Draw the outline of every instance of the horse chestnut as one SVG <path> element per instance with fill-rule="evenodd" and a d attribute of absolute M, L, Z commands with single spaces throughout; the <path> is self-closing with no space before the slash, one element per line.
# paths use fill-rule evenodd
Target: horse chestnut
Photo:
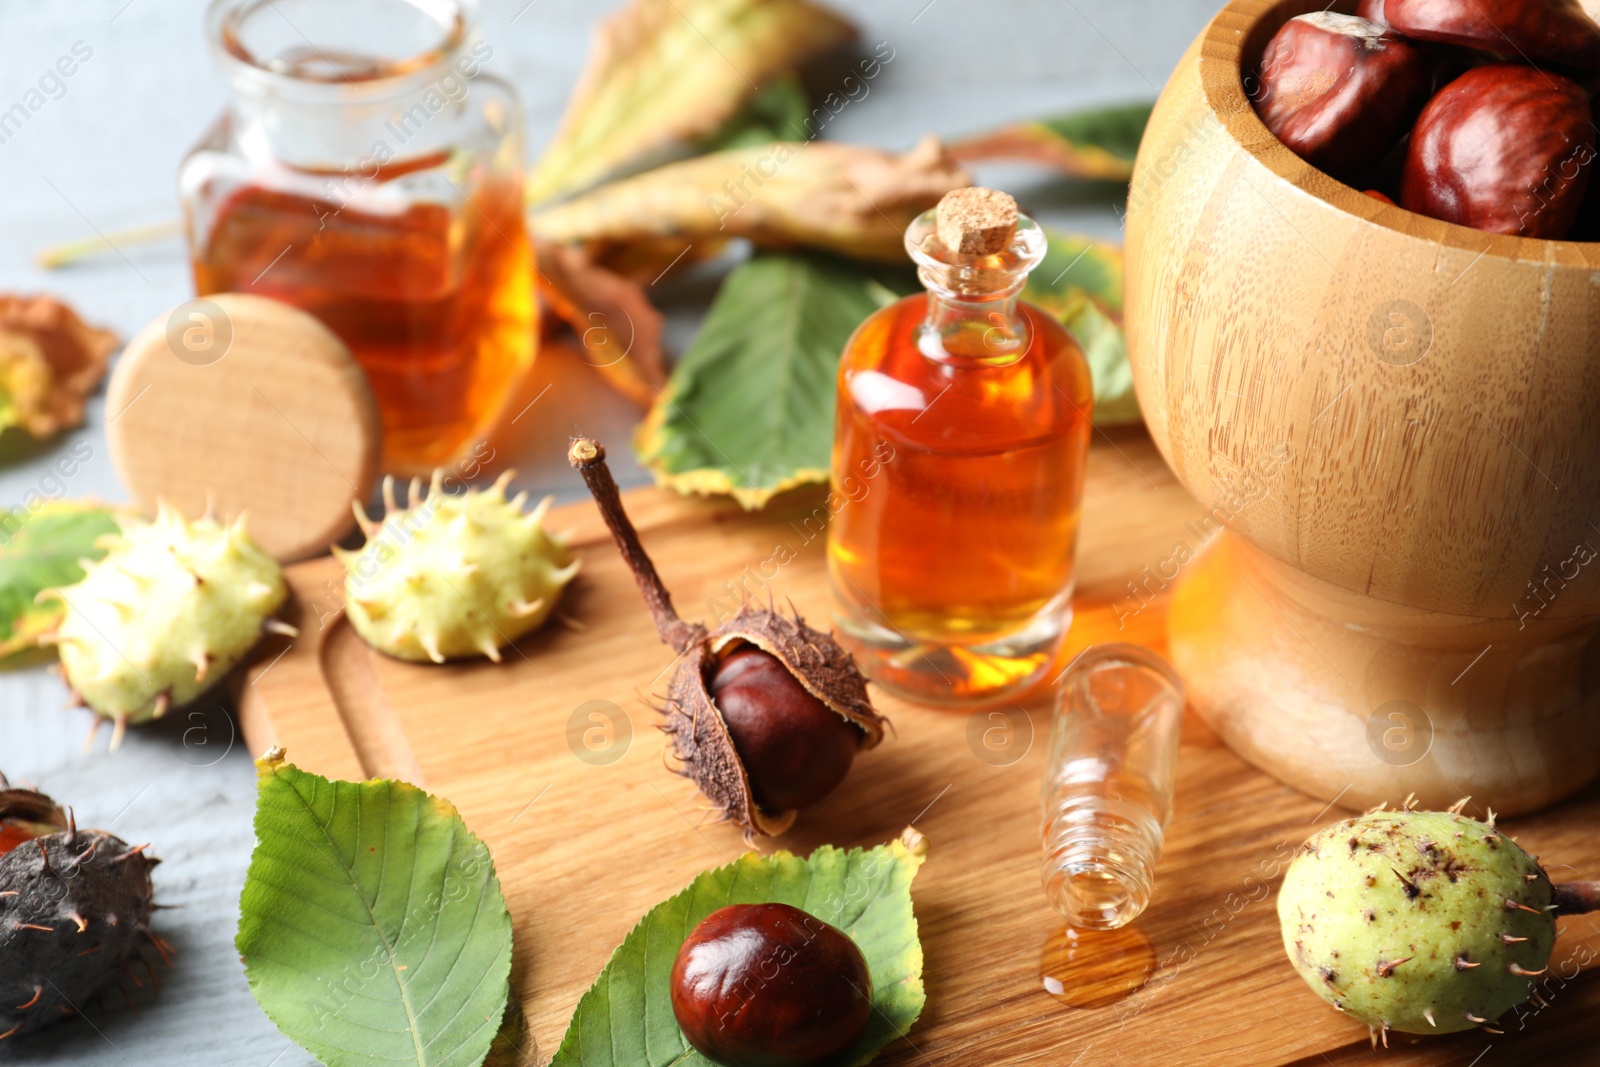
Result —
<path fill-rule="evenodd" d="M 1423 110 L 1413 133 L 1402 174 L 1401 205 L 1411 211 L 1490 232 L 1559 240 L 1574 224 L 1590 180 L 1590 167 L 1595 157 L 1595 136 L 1589 101 L 1583 89 L 1567 78 L 1521 65 L 1497 63 L 1471 69 L 1438 93 Z"/>
<path fill-rule="evenodd" d="M 818 801 L 837 786 L 849 769 L 856 748 L 872 748 L 882 741 L 886 721 L 872 708 L 864 679 L 851 657 L 831 635 L 811 628 L 798 616 L 746 604 L 712 630 L 681 618 L 627 515 L 599 442 L 578 436 L 569 447 L 568 461 L 581 474 L 643 595 L 661 639 L 681 654 L 667 684 L 661 728 L 668 738 L 668 752 L 724 819 L 744 828 L 748 837 L 782 834 L 794 823 L 798 807 Z"/>
<path fill-rule="evenodd" d="M 1516 56 L 1532 63 L 1546 63 L 1584 71 L 1600 71 L 1600 28 L 1576 0 L 1381 0 L 1382 21 L 1397 32 L 1413 39 L 1451 43 Z"/>
<path fill-rule="evenodd" d="M 862 739 L 862 730 L 811 693 L 778 658 L 748 644 L 737 649 L 717 663 L 708 688 L 746 772 L 757 805 L 774 812 L 797 810 L 818 802 L 836 789 L 848 772 Z"/>
<path fill-rule="evenodd" d="M 670 994 L 674 1014 L 688 1043 L 704 1056 L 727 1067 L 806 1067 L 831 1061 L 859 1041 L 871 1016 L 871 986 L 867 963 L 856 945 L 845 933 L 788 904 L 727 905 L 704 919 L 682 944 L 672 968 Z"/>
<path fill-rule="evenodd" d="M 1349 175 L 1377 161 L 1402 137 L 1426 99 L 1431 85 L 1431 64 L 1419 49 L 1374 22 L 1349 15 L 1321 10 L 1289 20 L 1268 43 L 1262 61 L 1257 111 L 1271 132 L 1306 161 L 1335 176 Z"/>

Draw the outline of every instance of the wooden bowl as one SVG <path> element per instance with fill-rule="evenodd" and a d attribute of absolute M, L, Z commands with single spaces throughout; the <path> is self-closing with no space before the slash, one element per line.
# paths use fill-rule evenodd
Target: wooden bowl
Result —
<path fill-rule="evenodd" d="M 1269 37 L 1290 17 L 1323 7 L 1314 0 L 1233 0 L 1187 52 L 1156 106 L 1138 158 L 1127 221 L 1127 327 L 1136 387 L 1150 432 L 1177 476 L 1212 513 L 1204 525 L 1182 531 L 1170 643 L 1198 711 L 1245 758 L 1305 791 L 1355 809 L 1415 792 L 1424 804 L 1445 805 L 1467 793 L 1505 813 L 1534 809 L 1572 793 L 1600 773 L 1600 367 L 1600 245 L 1491 235 L 1416 215 L 1366 196 L 1307 165 L 1273 137 L 1254 113 L 1245 86 Z"/>

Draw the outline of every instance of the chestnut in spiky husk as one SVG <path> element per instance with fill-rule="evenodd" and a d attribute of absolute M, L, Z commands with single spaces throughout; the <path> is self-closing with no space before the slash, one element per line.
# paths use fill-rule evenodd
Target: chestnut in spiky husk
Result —
<path fill-rule="evenodd" d="M 885 722 L 871 706 L 863 678 L 850 657 L 831 636 L 808 627 L 802 619 L 748 606 L 714 631 L 681 620 L 620 502 L 619 491 L 606 465 L 603 445 L 578 437 L 569 449 L 569 461 L 582 474 L 623 556 L 634 573 L 662 640 L 683 655 L 669 682 L 663 714 L 674 758 L 727 819 L 744 827 L 748 833 L 779 834 L 790 828 L 799 809 L 821 800 L 843 780 L 857 750 L 876 746 L 882 740 Z"/>
<path fill-rule="evenodd" d="M 78 829 L 71 817 L 40 792 L 11 788 L 0 774 L 0 1042 L 71 1016 L 134 961 L 148 943 L 165 959 L 169 949 L 148 927 L 153 902 L 150 869 L 158 862 L 109 833 Z"/>
<path fill-rule="evenodd" d="M 867 964 L 858 947 L 845 933 L 797 908 L 780 902 L 728 906 L 712 913 L 695 927 L 680 949 L 671 972 L 670 995 L 675 1017 L 689 1044 L 706 1057 L 727 1067 L 805 1067 L 832 1062 L 859 1041 L 871 1016 L 871 983 Z"/>
<path fill-rule="evenodd" d="M 1582 914 L 1600 909 L 1600 882 L 1554 883 L 1537 861 L 1497 828 L 1492 810 L 1484 822 L 1463 815 L 1466 798 L 1445 812 L 1380 809 L 1325 827 L 1301 846 L 1284 877 L 1277 906 L 1285 948 L 1291 962 L 1317 996 L 1366 1024 L 1386 1043 L 1389 1030 L 1418 1034 L 1444 1034 L 1478 1027 L 1491 1028 L 1495 1019 L 1538 995 L 1538 980 L 1549 969 L 1558 915 Z"/>

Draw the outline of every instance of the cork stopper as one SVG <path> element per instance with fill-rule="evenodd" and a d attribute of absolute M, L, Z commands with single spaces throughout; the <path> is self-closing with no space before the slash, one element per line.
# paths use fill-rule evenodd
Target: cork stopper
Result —
<path fill-rule="evenodd" d="M 1017 202 L 1009 195 L 992 189 L 972 187 L 952 191 L 943 197 L 936 208 L 936 238 L 947 250 L 965 255 L 992 255 L 1003 251 L 1010 245 L 1018 218 Z"/>

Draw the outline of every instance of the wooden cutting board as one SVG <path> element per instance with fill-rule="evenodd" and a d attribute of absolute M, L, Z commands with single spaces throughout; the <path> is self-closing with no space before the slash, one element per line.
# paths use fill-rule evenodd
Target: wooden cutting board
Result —
<path fill-rule="evenodd" d="M 874 846 L 915 822 L 932 846 L 913 893 L 926 957 L 927 1007 L 918 1025 L 878 1059 L 884 1066 L 961 1064 L 1302 1065 L 1369 1062 L 1367 1031 L 1314 998 L 1284 959 L 1273 904 L 1289 851 L 1314 830 L 1342 815 L 1254 770 L 1231 753 L 1191 714 L 1185 722 L 1178 800 L 1152 906 L 1138 924 L 1156 964 L 1142 991 L 1089 1008 L 1067 1007 L 1042 990 L 1041 960 L 1061 925 L 1040 890 L 1039 795 L 1049 708 L 1042 703 L 980 717 L 924 710 L 875 695 L 895 732 L 879 749 L 861 755 L 845 785 L 772 846 L 803 854 L 819 845 Z M 592 504 L 556 509 L 552 528 L 571 530 L 584 567 L 561 607 L 583 630 L 552 625 L 522 641 L 503 666 L 414 666 L 372 654 L 337 614 L 342 573 L 328 558 L 289 569 L 301 638 L 256 666 L 240 702 L 245 736 L 256 754 L 281 743 L 300 767 L 337 777 L 400 776 L 450 798 L 492 850 L 516 928 L 517 984 L 543 1064 L 554 1054 L 576 1002 L 639 916 L 704 870 L 733 860 L 745 847 L 737 830 L 710 822 L 690 783 L 667 772 L 650 702 L 671 662 Z M 1126 639 L 1162 649 L 1166 614 L 1160 582 L 1179 544 L 1197 550 L 1199 505 L 1182 490 L 1142 432 L 1097 436 L 1087 483 L 1076 612 L 1066 656 L 1091 643 Z M 821 494 L 790 494 L 754 516 L 727 505 L 639 489 L 625 500 L 684 617 L 713 617 L 733 604 L 738 589 L 792 603 L 814 622 L 829 618 L 821 537 L 813 537 Z M 1546 1007 L 1499 1037 L 1478 1032 L 1424 1040 L 1395 1035 L 1385 1065 L 1590 1063 L 1600 982 L 1550 978 Z M 1600 876 L 1600 793 L 1510 826 L 1536 855 Z M 1600 952 L 1600 922 L 1566 919 L 1552 974 L 1570 975 Z M 783 544 L 797 557 L 775 568 Z M 1116 962 L 1111 946 L 1092 958 Z"/>

